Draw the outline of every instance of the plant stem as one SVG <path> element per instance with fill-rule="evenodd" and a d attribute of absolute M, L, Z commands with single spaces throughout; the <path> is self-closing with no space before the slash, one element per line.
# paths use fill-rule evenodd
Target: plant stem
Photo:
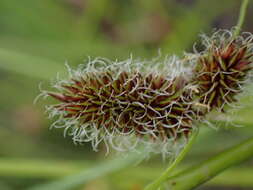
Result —
<path fill-rule="evenodd" d="M 4 48 L 0 48 L 0 69 L 7 70 L 5 71 L 11 72 L 29 77 L 33 78 L 31 79 L 47 80 L 54 76 L 56 72 L 59 72 L 66 75 L 61 64 L 57 62 L 53 61 L 49 59 L 42 58 L 35 56 L 10 50 Z M 36 63 L 36 67 L 35 68 L 34 63 Z"/>
<path fill-rule="evenodd" d="M 162 183 L 166 181 L 169 175 L 171 175 L 172 171 L 174 170 L 183 159 L 189 151 L 191 148 L 198 134 L 198 129 L 194 131 L 189 141 L 182 151 L 180 153 L 173 163 L 163 172 L 161 176 L 157 178 L 154 182 L 148 185 L 145 189 L 146 190 L 157 190 L 162 184 Z"/>
<path fill-rule="evenodd" d="M 2 158 L 0 158 L 0 176 L 3 176 L 19 178 L 24 178 L 29 179 L 27 178 L 47 179 L 51 179 L 63 177 L 68 175 L 72 175 L 81 171 L 82 170 L 88 169 L 92 163 L 91 162 L 83 161 L 79 163 L 74 161 L 56 161 L 42 160 L 24 159 Z"/>
<path fill-rule="evenodd" d="M 241 5 L 239 16 L 237 24 L 234 32 L 234 36 L 238 36 L 241 30 L 245 17 L 247 8 L 249 1 L 250 0 L 243 0 L 243 1 Z"/>
<path fill-rule="evenodd" d="M 145 155 L 140 156 L 140 155 L 135 153 L 131 153 L 125 157 L 116 158 L 112 160 L 105 161 L 105 162 L 95 166 L 95 167 L 88 169 L 86 169 L 78 173 L 73 175 L 67 176 L 57 181 L 55 181 L 45 184 L 39 185 L 29 188 L 29 190 L 68 190 L 76 188 L 89 182 L 90 181 L 102 176 L 110 173 L 117 172 L 120 170 L 130 166 L 144 158 Z"/>
<path fill-rule="evenodd" d="M 200 185 L 204 183 L 218 174 L 229 167 L 240 163 L 248 159 L 252 158 L 253 154 L 253 137 L 244 142 L 231 148 L 224 152 L 223 152 L 216 156 L 202 163 L 195 166 L 189 168 L 171 177 L 167 178 L 169 185 L 170 189 L 177 190 L 189 190 L 195 188 Z"/>

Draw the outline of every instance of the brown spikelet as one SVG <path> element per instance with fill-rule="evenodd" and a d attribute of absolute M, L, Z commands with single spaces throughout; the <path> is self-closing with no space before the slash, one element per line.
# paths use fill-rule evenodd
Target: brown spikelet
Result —
<path fill-rule="evenodd" d="M 194 72 L 196 76 L 195 82 L 199 88 L 199 103 L 207 105 L 211 109 L 216 108 L 224 112 L 224 105 L 229 104 L 236 102 L 235 96 L 242 91 L 242 87 L 248 77 L 248 73 L 252 68 L 253 55 L 252 48 L 252 43 L 240 36 L 234 39 L 231 35 L 224 38 L 225 34 L 222 39 L 217 39 L 217 35 L 215 39 L 210 39 L 210 44 L 204 52 L 198 59 Z"/>
<path fill-rule="evenodd" d="M 116 129 L 121 134 L 126 134 L 133 133 L 139 137 L 147 136 L 151 139 L 158 139 L 162 140 L 170 138 L 176 139 L 183 135 L 187 136 L 192 129 L 192 121 L 193 113 L 189 111 L 191 98 L 186 96 L 182 99 L 185 83 L 185 79 L 178 77 L 172 80 L 162 76 L 152 74 L 144 75 L 139 72 L 130 73 L 122 71 L 117 78 L 113 78 L 112 73 L 108 72 L 90 73 L 78 79 L 72 79 L 69 84 L 61 85 L 65 89 L 63 93 L 48 92 L 49 95 L 62 103 L 54 106 L 59 111 L 64 113 L 64 118 L 73 118 L 78 120 L 80 126 L 92 124 L 96 129 L 105 128 L 110 134 Z"/>

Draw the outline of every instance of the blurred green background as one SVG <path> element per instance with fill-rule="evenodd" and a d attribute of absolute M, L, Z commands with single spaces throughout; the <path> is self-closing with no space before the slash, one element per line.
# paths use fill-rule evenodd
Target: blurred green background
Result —
<path fill-rule="evenodd" d="M 107 164 L 107 160 L 117 157 L 113 155 L 106 156 L 103 146 L 100 152 L 93 152 L 90 144 L 74 145 L 70 137 L 63 138 L 63 129 L 55 129 L 49 130 L 50 122 L 44 112 L 44 106 L 49 100 L 40 101 L 34 106 L 33 101 L 39 93 L 39 82 L 45 90 L 50 87 L 50 82 L 59 72 L 63 77 L 66 70 L 64 65 L 66 61 L 72 68 L 85 61 L 88 56 L 94 57 L 99 56 L 115 59 L 125 59 L 131 55 L 145 59 L 157 56 L 159 48 L 163 54 L 175 54 L 180 55 L 185 51 L 191 51 L 194 43 L 198 41 L 198 34 L 203 33 L 211 34 L 213 28 L 224 28 L 229 29 L 236 24 L 239 11 L 240 1 L 236 0 L 21 0 L 0 0 L 0 190 L 49 189 L 40 185 L 51 183 L 51 189 L 59 190 L 63 189 L 90 190 L 140 190 L 163 171 L 168 163 L 158 156 L 144 161 L 138 165 L 134 163 L 127 167 L 113 170 L 114 164 Z M 253 85 L 248 85 L 248 92 L 240 98 L 243 106 L 229 115 L 230 120 L 244 127 L 234 127 L 230 124 L 225 126 L 227 116 L 221 115 L 215 116 L 219 131 L 203 125 L 197 142 L 184 164 L 188 165 L 205 159 L 253 135 Z M 220 190 L 248 190 L 253 189 L 253 159 L 237 168 L 230 169 L 198 189 L 203 190 L 215 189 Z M 251 1 L 243 30 L 253 32 L 253 3 Z M 53 182 L 63 179 L 66 175 L 71 177 L 65 179 L 66 185 L 60 181 L 61 186 L 54 186 Z M 96 166 L 104 163 L 108 167 L 106 171 Z M 78 183 L 74 181 L 79 180 L 78 185 L 67 188 L 67 184 Z M 89 174 L 76 175 L 89 170 Z"/>

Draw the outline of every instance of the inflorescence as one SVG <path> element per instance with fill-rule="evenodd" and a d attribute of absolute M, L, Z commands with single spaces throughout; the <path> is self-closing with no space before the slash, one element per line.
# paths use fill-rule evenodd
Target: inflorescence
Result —
<path fill-rule="evenodd" d="M 203 119 L 205 115 L 214 109 L 224 112 L 225 106 L 236 102 L 236 95 L 242 91 L 244 85 L 249 79 L 249 72 L 252 68 L 253 56 L 252 34 L 235 37 L 227 31 L 218 31 L 210 38 L 205 37 L 202 41 L 205 46 L 204 51 L 196 53 L 192 56 L 187 55 L 182 60 L 174 57 L 163 60 L 155 59 L 151 61 L 141 61 L 129 59 L 121 62 L 112 62 L 106 59 L 99 58 L 92 60 L 86 65 L 80 66 L 76 71 L 69 69 L 70 75 L 69 80 L 57 81 L 55 86 L 58 92 L 43 92 L 60 102 L 59 104 L 48 106 L 49 116 L 59 118 L 53 123 L 54 127 L 65 127 L 65 132 L 72 136 L 75 142 L 91 142 L 96 151 L 100 142 L 104 142 L 108 150 L 111 147 L 119 151 L 138 150 L 139 147 L 144 147 L 147 152 L 161 153 L 165 155 L 173 153 L 187 141 L 189 135 L 196 129 L 195 122 Z"/>
<path fill-rule="evenodd" d="M 230 33 L 226 31 L 217 31 L 210 39 L 206 38 L 205 42 L 206 48 L 200 55 L 197 60 L 194 72 L 194 81 L 198 87 L 199 93 L 199 102 L 208 106 L 209 107 L 209 111 L 215 108 L 223 112 L 224 112 L 224 105 L 230 105 L 237 101 L 235 96 L 243 91 L 244 84 L 249 81 L 249 71 L 252 69 L 253 53 L 252 34 L 244 34 L 244 36 L 239 36 L 235 37 Z"/>

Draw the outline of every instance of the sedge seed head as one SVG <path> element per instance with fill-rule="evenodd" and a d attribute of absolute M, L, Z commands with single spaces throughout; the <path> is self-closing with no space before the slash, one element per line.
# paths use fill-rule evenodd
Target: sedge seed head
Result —
<path fill-rule="evenodd" d="M 50 96 L 59 101 L 59 104 L 53 105 L 48 107 L 49 114 L 58 118 L 52 126 L 59 127 L 64 127 L 67 133 L 73 136 L 74 142 L 91 142 L 95 150 L 96 150 L 99 143 L 103 141 L 106 145 L 119 151 L 134 150 L 139 146 L 144 146 L 148 151 L 157 153 L 170 154 L 178 144 L 177 142 L 184 142 L 187 137 L 193 128 L 192 122 L 195 114 L 192 110 L 192 98 L 188 92 L 187 81 L 182 75 L 182 71 L 171 71 L 166 63 L 158 64 L 157 68 L 148 66 L 151 64 L 130 60 L 113 63 L 104 59 L 95 59 L 86 66 L 70 73 L 70 79 L 58 82 L 56 86 L 58 92 L 45 92 Z M 156 68 L 161 69 L 163 64 L 161 72 Z M 174 58 L 169 61 L 173 60 L 179 61 Z"/>
<path fill-rule="evenodd" d="M 211 109 L 217 109 L 224 112 L 224 105 L 230 105 L 238 100 L 236 100 L 236 95 L 243 91 L 244 84 L 249 80 L 249 73 L 252 69 L 253 55 L 253 45 L 252 40 L 253 38 L 251 34 L 245 33 L 240 36 L 233 37 L 232 32 L 220 30 L 213 34 L 211 38 L 204 36 L 202 41 L 206 48 L 203 52 L 202 51 L 197 59 L 197 63 L 194 72 L 196 77 L 194 80 L 198 87 L 200 97 L 199 102 L 202 104 L 206 105 Z"/>

